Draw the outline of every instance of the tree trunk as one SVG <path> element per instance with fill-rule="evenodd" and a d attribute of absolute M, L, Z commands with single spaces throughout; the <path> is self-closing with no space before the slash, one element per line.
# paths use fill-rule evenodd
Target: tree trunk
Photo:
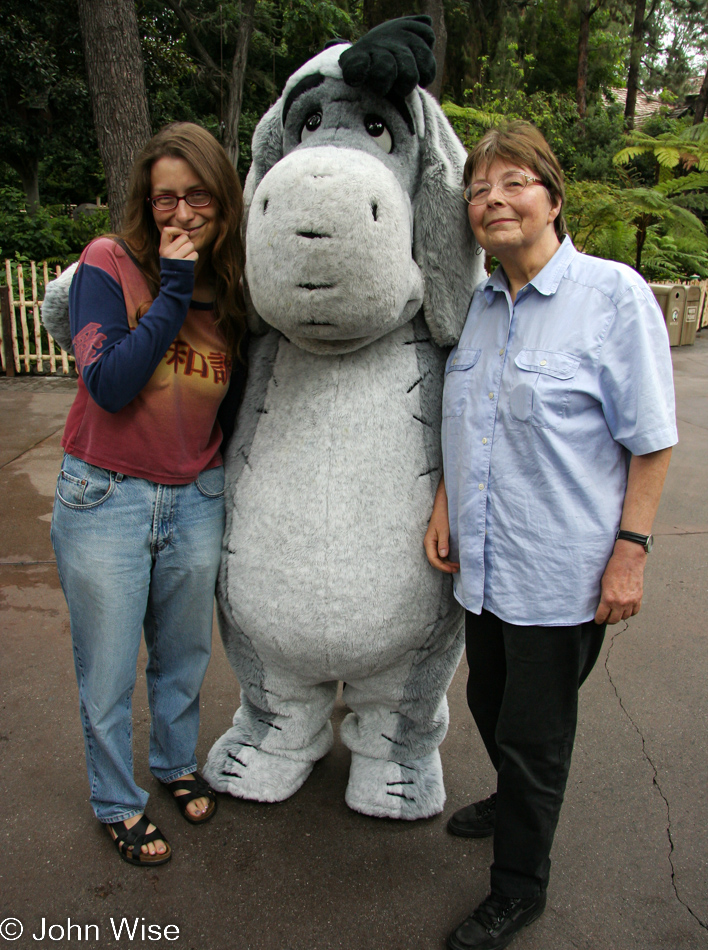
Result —
<path fill-rule="evenodd" d="M 144 69 L 134 0 L 78 0 L 79 17 L 84 46 L 88 82 L 99 149 L 106 176 L 111 228 L 115 231 L 119 230 L 129 175 L 137 154 L 152 135 L 144 79 Z"/>
<path fill-rule="evenodd" d="M 250 41 L 253 31 L 256 0 L 244 0 L 242 6 L 236 48 L 234 55 L 230 80 L 228 101 L 225 119 L 224 142 L 224 147 L 233 165 L 237 166 L 239 150 L 238 133 L 242 103 L 244 82 Z"/>
<path fill-rule="evenodd" d="M 581 122 L 585 119 L 587 110 L 587 89 L 589 46 L 590 20 L 597 8 L 591 10 L 589 0 L 582 0 L 580 7 L 580 23 L 578 39 L 578 63 L 576 99 L 579 117 Z"/>
<path fill-rule="evenodd" d="M 37 156 L 31 157 L 23 156 L 23 160 L 8 162 L 21 179 L 22 186 L 26 197 L 26 210 L 31 215 L 35 214 L 39 205 L 39 187 L 38 172 L 39 160 Z"/>
<path fill-rule="evenodd" d="M 434 81 L 427 87 L 428 91 L 440 101 L 443 84 L 447 43 L 447 31 L 445 21 L 444 5 L 442 0 L 423 0 L 421 12 L 431 17 L 433 29 L 436 37 L 434 51 L 436 63 L 436 76 Z"/>
<path fill-rule="evenodd" d="M 363 0 L 362 7 L 362 20 L 366 31 L 390 19 L 427 12 L 419 9 L 420 3 L 407 0 Z"/>
<path fill-rule="evenodd" d="M 708 101 L 708 64 L 706 70 L 700 91 L 696 103 L 693 125 L 699 125 L 703 122 L 706 110 L 706 106 Z"/>
<path fill-rule="evenodd" d="M 638 85 L 639 69 L 643 45 L 644 35 L 646 0 L 636 0 L 630 52 L 630 63 L 627 80 L 627 93 L 624 117 L 625 121 L 625 128 L 629 130 L 634 128 L 634 122 Z"/>
<path fill-rule="evenodd" d="M 647 230 L 649 222 L 646 216 L 642 215 L 635 223 L 637 228 L 636 235 L 636 246 L 635 269 L 641 275 L 641 262 L 643 249 L 647 235 Z"/>

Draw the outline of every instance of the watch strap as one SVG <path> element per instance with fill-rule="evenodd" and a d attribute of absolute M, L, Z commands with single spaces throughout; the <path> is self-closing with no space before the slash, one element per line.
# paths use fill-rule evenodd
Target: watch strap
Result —
<path fill-rule="evenodd" d="M 644 535 L 639 533 L 618 529 L 616 536 L 616 540 L 625 540 L 639 544 L 644 547 L 645 550 L 648 554 L 651 549 L 653 539 L 653 535 Z"/>

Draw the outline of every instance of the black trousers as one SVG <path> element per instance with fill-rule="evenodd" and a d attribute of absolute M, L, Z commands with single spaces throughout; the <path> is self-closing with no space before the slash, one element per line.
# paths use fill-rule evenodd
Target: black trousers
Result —
<path fill-rule="evenodd" d="M 491 885 L 493 890 L 510 897 L 534 897 L 547 887 L 550 871 L 550 852 L 564 796 L 576 730 L 579 687 L 593 668 L 603 643 L 605 626 L 590 622 L 574 626 L 554 627 L 512 625 L 483 610 L 480 616 L 467 612 L 465 620 L 467 657 L 470 668 L 467 691 L 468 704 L 497 774 L 496 820 Z"/>

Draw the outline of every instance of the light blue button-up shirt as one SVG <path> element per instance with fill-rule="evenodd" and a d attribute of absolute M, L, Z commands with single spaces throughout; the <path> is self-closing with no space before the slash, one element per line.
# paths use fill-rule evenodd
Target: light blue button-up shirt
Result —
<path fill-rule="evenodd" d="M 460 573 L 454 576 L 455 596 L 465 608 L 478 614 L 483 607 L 508 622 L 523 625 L 570 625 L 592 620 L 599 603 L 601 578 L 612 551 L 624 500 L 630 454 L 642 455 L 677 443 L 671 358 L 664 319 L 646 282 L 628 266 L 579 254 L 568 237 L 542 271 L 511 300 L 506 276 L 501 267 L 475 291 L 462 336 L 447 360 L 443 404 L 442 442 L 451 531 L 450 560 L 460 560 Z"/>

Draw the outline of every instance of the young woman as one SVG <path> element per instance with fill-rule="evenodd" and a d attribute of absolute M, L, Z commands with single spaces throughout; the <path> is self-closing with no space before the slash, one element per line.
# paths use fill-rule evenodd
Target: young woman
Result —
<path fill-rule="evenodd" d="M 561 166 L 540 132 L 528 123 L 518 121 L 489 131 L 470 154 L 464 170 L 464 195 L 469 205 L 469 221 L 477 241 L 501 266 L 475 292 L 460 340 L 447 361 L 443 400 L 443 474 L 425 541 L 430 564 L 454 575 L 455 595 L 466 609 L 466 641 L 469 666 L 468 703 L 498 777 L 494 795 L 456 811 L 447 825 L 451 833 L 468 838 L 494 836 L 490 895 L 448 937 L 450 950 L 500 950 L 544 911 L 550 871 L 550 852 L 564 794 L 577 722 L 578 689 L 599 656 L 606 624 L 629 618 L 640 610 L 645 562 L 652 543 L 651 532 L 673 444 L 677 441 L 671 361 L 663 319 L 647 283 L 629 267 L 577 253 L 566 233 L 562 213 L 564 190 Z"/>
<path fill-rule="evenodd" d="M 216 809 L 216 796 L 195 769 L 199 717 L 199 692 L 210 656 L 214 590 L 224 525 L 222 429 L 216 416 L 233 376 L 243 375 L 238 353 L 245 326 L 239 283 L 244 261 L 239 231 L 243 200 L 239 180 L 223 149 L 208 132 L 191 123 L 176 123 L 161 130 L 146 146 L 133 167 L 121 235 L 98 238 L 84 250 L 70 290 L 70 321 L 79 378 L 77 396 L 68 415 L 63 441 L 66 453 L 58 480 L 51 532 L 61 581 L 68 604 L 92 804 L 97 818 L 105 824 L 123 859 L 136 865 L 155 866 L 171 859 L 170 845 L 144 814 L 148 795 L 133 778 L 131 701 L 142 629 L 148 650 L 147 681 L 151 720 L 149 761 L 152 772 L 168 788 L 185 819 L 195 824 L 210 820 Z"/>

